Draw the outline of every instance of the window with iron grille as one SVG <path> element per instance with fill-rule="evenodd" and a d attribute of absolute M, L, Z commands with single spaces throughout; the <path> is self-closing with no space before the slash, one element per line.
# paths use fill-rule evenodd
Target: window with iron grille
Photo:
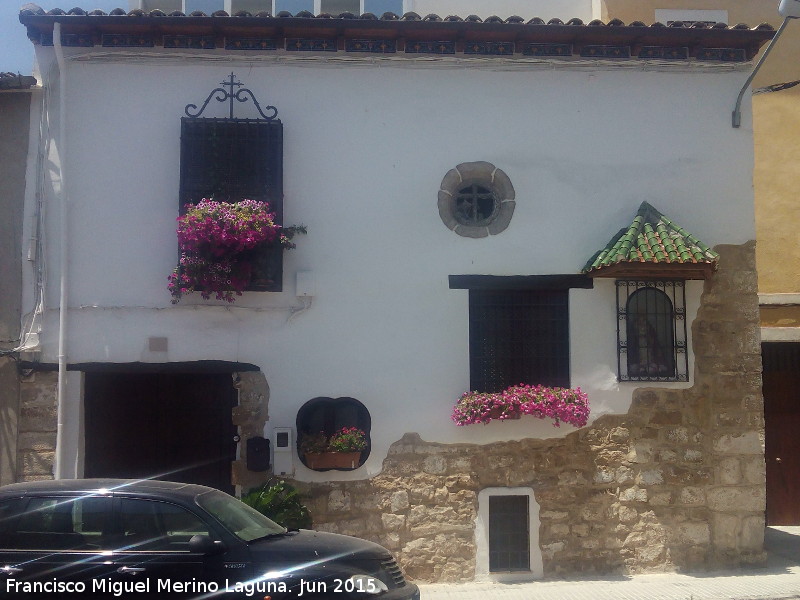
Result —
<path fill-rule="evenodd" d="M 456 196 L 454 216 L 459 223 L 470 226 L 485 226 L 493 221 L 499 209 L 499 203 L 492 189 L 478 183 L 472 183 L 460 187 Z"/>
<path fill-rule="evenodd" d="M 181 133 L 180 212 L 185 212 L 185 206 L 209 197 L 221 202 L 237 202 L 244 199 L 250 199 L 268 202 L 277 224 L 283 224 L 282 155 L 283 130 L 281 121 L 276 119 L 270 121 L 246 119 L 183 118 Z M 277 246 L 258 248 L 248 258 L 253 266 L 254 274 L 249 291 L 282 291 L 282 248 Z"/>
<path fill-rule="evenodd" d="M 469 320 L 470 334 L 470 389 L 487 392 L 496 392 L 520 383 L 565 387 L 570 387 L 569 358 L 568 290 L 540 290 L 518 289 L 510 290 L 472 289 L 469 296 L 470 312 Z"/>
<path fill-rule="evenodd" d="M 489 498 L 489 572 L 530 571 L 529 506 L 529 497 L 525 495 L 494 495 Z"/>
<path fill-rule="evenodd" d="M 617 280 L 618 341 L 618 365 L 620 381 L 688 381 L 688 362 L 685 305 L 685 287 L 683 281 L 659 281 Z"/>

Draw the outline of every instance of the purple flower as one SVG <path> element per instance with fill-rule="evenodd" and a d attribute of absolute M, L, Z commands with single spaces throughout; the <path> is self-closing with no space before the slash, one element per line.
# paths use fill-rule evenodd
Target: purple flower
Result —
<path fill-rule="evenodd" d="M 492 420 L 505 420 L 523 415 L 530 415 L 539 418 L 552 418 L 554 426 L 558 427 L 562 421 L 579 428 L 585 426 L 588 421 L 589 411 L 588 396 L 578 388 L 574 389 L 554 387 L 550 388 L 539 385 L 519 384 L 497 393 L 465 392 L 455 405 L 451 418 L 459 426 L 480 423 L 486 424 Z"/>
<path fill-rule="evenodd" d="M 203 199 L 195 205 L 186 205 L 186 213 L 178 218 L 177 236 L 181 255 L 179 264 L 169 277 L 168 288 L 173 297 L 172 302 L 177 303 L 183 294 L 199 291 L 204 299 L 210 299 L 212 292 L 217 299 L 234 302 L 234 295 L 240 296 L 250 283 L 252 276 L 252 267 L 241 257 L 242 252 L 278 242 L 284 248 L 293 248 L 294 244 L 289 241 L 295 233 L 306 233 L 303 226 L 284 228 L 275 223 L 275 213 L 269 212 L 269 203 L 247 199 L 234 203 L 218 202 L 211 199 Z"/>

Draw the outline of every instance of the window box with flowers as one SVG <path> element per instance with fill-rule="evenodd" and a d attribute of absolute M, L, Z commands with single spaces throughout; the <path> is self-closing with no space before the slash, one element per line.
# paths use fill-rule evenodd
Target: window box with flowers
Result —
<path fill-rule="evenodd" d="M 472 391 L 464 393 L 455 405 L 451 418 L 457 425 L 462 426 L 479 423 L 487 424 L 493 420 L 519 419 L 522 415 L 531 415 L 541 419 L 549 418 L 553 420 L 553 425 L 557 427 L 563 422 L 579 428 L 587 425 L 589 412 L 588 396 L 578 388 L 574 389 L 536 385 L 519 384 L 508 388 L 502 392 L 492 393 Z"/>
<path fill-rule="evenodd" d="M 367 438 L 365 432 L 355 427 L 343 427 L 329 437 L 323 432 L 305 435 L 299 440 L 299 450 L 306 465 L 313 470 L 344 469 L 352 470 L 360 466 L 362 453 L 367 447 Z"/>
<path fill-rule="evenodd" d="M 268 203 L 249 199 L 228 203 L 205 198 L 196 204 L 187 204 L 185 213 L 178 217 L 177 235 L 180 253 L 179 263 L 169 278 L 168 288 L 172 296 L 172 302 L 176 303 L 186 294 L 200 292 L 202 299 L 210 299 L 213 293 L 216 299 L 231 302 L 245 290 L 252 286 L 258 270 L 253 264 L 260 250 L 271 247 L 286 249 L 294 248 L 295 244 L 291 240 L 298 233 L 307 233 L 304 226 L 283 227 L 275 222 L 275 214 L 270 212 Z"/>

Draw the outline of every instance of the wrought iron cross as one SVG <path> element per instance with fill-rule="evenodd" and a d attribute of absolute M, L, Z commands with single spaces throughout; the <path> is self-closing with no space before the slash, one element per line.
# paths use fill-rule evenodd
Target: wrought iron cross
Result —
<path fill-rule="evenodd" d="M 198 111 L 196 104 L 187 104 L 185 108 L 185 114 L 191 118 L 199 118 L 213 97 L 220 102 L 229 101 L 229 118 L 233 119 L 234 100 L 241 102 L 246 102 L 249 96 L 262 118 L 269 121 L 277 117 L 277 109 L 273 106 L 266 106 L 267 115 L 262 109 L 251 90 L 245 88 L 234 91 L 234 89 L 243 85 L 240 81 L 237 81 L 233 71 L 227 80 L 220 82 L 221 87 L 216 88 L 212 90 Z M 225 91 L 224 87 L 231 88 Z"/>

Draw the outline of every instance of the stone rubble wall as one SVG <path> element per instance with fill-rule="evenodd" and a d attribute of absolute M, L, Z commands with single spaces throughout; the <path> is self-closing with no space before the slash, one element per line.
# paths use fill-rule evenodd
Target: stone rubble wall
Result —
<path fill-rule="evenodd" d="M 759 320 L 753 243 L 715 248 L 721 255 L 719 269 L 705 285 L 698 314 L 692 326 L 695 361 L 694 385 L 688 389 L 637 388 L 628 414 L 603 416 L 589 426 L 559 439 L 513 441 L 483 445 L 428 443 L 412 432 L 391 446 L 381 474 L 367 481 L 317 483 L 293 482 L 306 494 L 316 528 L 373 539 L 394 551 L 408 576 L 420 581 L 454 582 L 472 580 L 475 573 L 475 526 L 478 491 L 488 487 L 532 487 L 540 509 L 540 540 L 545 576 L 593 572 L 626 573 L 708 569 L 763 561 L 765 486 L 763 403 L 761 393 Z"/>
<path fill-rule="evenodd" d="M 265 423 L 267 422 L 270 390 L 263 372 L 246 371 L 233 374 L 232 384 L 238 391 L 238 405 L 233 409 L 232 420 L 233 424 L 237 426 L 240 439 L 240 456 L 232 465 L 232 483 L 241 487 L 244 492 L 253 487 L 257 487 L 263 480 L 263 473 L 248 471 L 246 463 L 246 440 L 263 435 Z"/>
<path fill-rule="evenodd" d="M 54 371 L 34 371 L 21 377 L 19 385 L 20 395 L 19 424 L 17 444 L 17 469 L 16 480 L 21 482 L 38 480 L 53 479 L 53 475 L 57 425 L 57 384 L 58 374 Z"/>

